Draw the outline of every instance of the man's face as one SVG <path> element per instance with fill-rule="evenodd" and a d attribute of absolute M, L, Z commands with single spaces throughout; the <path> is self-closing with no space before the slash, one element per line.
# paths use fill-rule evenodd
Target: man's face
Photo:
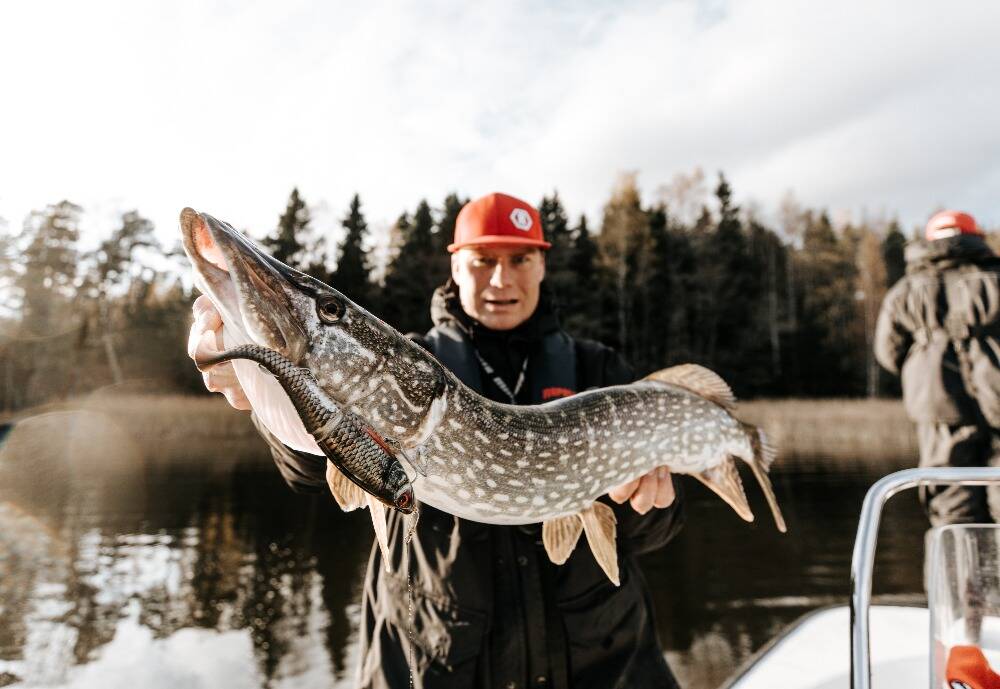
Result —
<path fill-rule="evenodd" d="M 451 255 L 452 277 L 458 287 L 462 308 L 470 316 L 489 329 L 498 330 L 510 330 L 525 322 L 533 313 L 538 305 L 541 283 L 545 275 L 544 253 L 538 248 L 509 246 L 463 248 Z"/>

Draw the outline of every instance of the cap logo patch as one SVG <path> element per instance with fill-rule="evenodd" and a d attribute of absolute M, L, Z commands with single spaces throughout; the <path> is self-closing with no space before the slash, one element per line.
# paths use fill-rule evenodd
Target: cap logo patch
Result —
<path fill-rule="evenodd" d="M 530 214 L 527 210 L 520 208 L 515 208 L 510 215 L 510 219 L 515 228 L 524 231 L 530 230 L 532 226 L 532 219 Z"/>

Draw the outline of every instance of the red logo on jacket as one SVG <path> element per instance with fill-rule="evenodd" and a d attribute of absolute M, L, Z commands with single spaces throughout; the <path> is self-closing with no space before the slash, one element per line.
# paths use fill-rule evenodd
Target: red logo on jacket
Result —
<path fill-rule="evenodd" d="M 549 387 L 542 389 L 542 400 L 547 401 L 553 399 L 572 396 L 576 391 L 563 387 Z"/>

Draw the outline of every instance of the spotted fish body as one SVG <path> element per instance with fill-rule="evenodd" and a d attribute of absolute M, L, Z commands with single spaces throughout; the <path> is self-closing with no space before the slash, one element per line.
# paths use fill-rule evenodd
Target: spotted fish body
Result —
<path fill-rule="evenodd" d="M 613 582 L 618 580 L 614 513 L 596 498 L 660 465 L 696 477 L 727 501 L 745 520 L 753 519 L 734 461 L 738 459 L 747 463 L 763 488 L 779 529 L 785 528 L 766 473 L 774 455 L 760 431 L 734 418 L 732 391 L 715 373 L 694 364 L 662 370 L 637 383 L 589 391 L 538 406 L 511 406 L 490 401 L 465 386 L 432 355 L 334 289 L 273 259 L 226 223 L 186 208 L 181 217 L 185 250 L 195 268 L 196 283 L 216 303 L 225 325 L 237 341 L 251 341 L 279 352 L 296 366 L 309 370 L 329 403 L 353 412 L 406 458 L 416 499 L 459 517 L 494 524 L 543 523 L 543 542 L 552 561 L 563 563 L 584 532 L 597 560 Z M 296 414 L 293 404 L 262 405 L 254 398 L 255 380 L 236 369 L 245 392 L 267 427 L 285 443 L 307 447 L 313 441 L 292 429 L 281 435 L 264 415 Z M 341 506 L 360 506 L 366 501 L 355 489 L 327 473 L 331 488 Z M 384 514 L 369 500 L 377 536 L 386 550 Z"/>
<path fill-rule="evenodd" d="M 722 406 L 684 388 L 651 380 L 590 391 L 534 407 L 515 407 L 486 400 L 454 380 L 444 391 L 444 414 L 428 439 L 408 454 L 417 456 L 426 473 L 413 481 L 418 500 L 460 517 L 493 524 L 525 524 L 579 512 L 613 488 L 664 464 L 677 473 L 700 474 L 725 462 L 729 456 L 753 458 L 751 432 Z M 375 407 L 367 410 L 371 423 L 398 421 L 401 411 Z"/>

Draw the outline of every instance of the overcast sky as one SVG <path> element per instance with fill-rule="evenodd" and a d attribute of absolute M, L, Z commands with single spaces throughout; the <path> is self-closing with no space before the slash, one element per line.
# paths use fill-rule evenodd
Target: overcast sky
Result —
<path fill-rule="evenodd" d="M 792 0 L 577 2 L 396 2 L 338 3 L 305 1 L 38 2 L 0 3 L 0 215 L 14 231 L 29 210 L 67 198 L 84 206 L 91 234 L 116 212 L 135 208 L 154 220 L 163 238 L 175 237 L 178 210 L 190 204 L 258 234 L 273 228 L 293 185 L 318 209 L 319 222 L 333 224 L 356 191 L 372 224 L 387 223 L 425 197 L 437 205 L 450 190 L 471 197 L 499 189 L 535 201 L 557 188 L 571 214 L 598 214 L 619 171 L 637 170 L 647 201 L 678 172 L 725 170 L 741 203 L 756 202 L 767 214 L 789 189 L 805 204 L 860 216 L 898 216 L 907 225 L 920 223 L 940 205 L 967 208 L 988 226 L 1000 226 L 1000 5 L 989 0 L 874 0 L 834 2 Z"/>

